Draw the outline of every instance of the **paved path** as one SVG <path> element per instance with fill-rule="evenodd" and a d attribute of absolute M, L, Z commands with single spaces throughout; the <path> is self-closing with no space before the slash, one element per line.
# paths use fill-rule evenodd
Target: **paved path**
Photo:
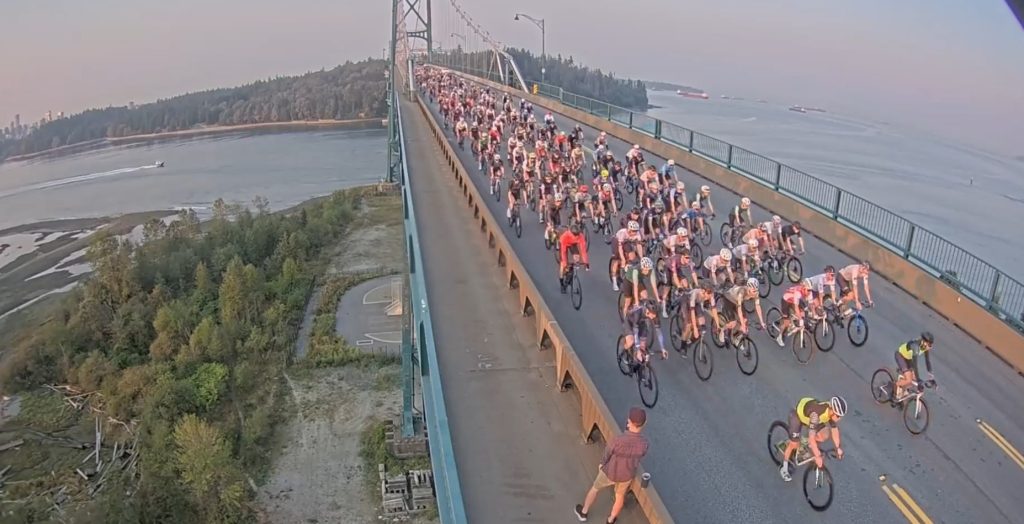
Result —
<path fill-rule="evenodd" d="M 549 354 L 538 352 L 531 324 L 518 313 L 515 301 L 492 266 L 493 261 L 462 200 L 454 198 L 456 186 L 446 164 L 437 156 L 436 143 L 418 106 L 402 100 L 408 160 L 416 190 L 413 195 L 416 210 L 439 361 L 453 442 L 469 523 L 575 522 L 571 507 L 583 497 L 593 479 L 603 446 L 583 446 L 579 433 L 579 408 L 574 396 L 555 392 L 554 369 Z M 592 510 L 592 522 L 601 522 L 610 507 L 610 493 L 605 493 Z M 640 522 L 638 516 L 624 514 L 619 523 Z"/>
<path fill-rule="evenodd" d="M 392 281 L 402 277 L 386 276 L 364 282 L 348 290 L 339 301 L 336 316 L 336 330 L 350 345 L 368 352 L 385 353 L 400 357 L 402 316 L 389 316 L 385 313 L 392 301 Z"/>
<path fill-rule="evenodd" d="M 1024 470 L 978 428 L 976 418 L 987 420 L 1018 449 L 1024 449 L 1024 390 L 1021 377 L 955 327 L 905 293 L 875 276 L 872 280 L 876 308 L 869 311 L 870 339 L 863 348 L 854 348 L 841 337 L 831 354 L 818 354 L 807 367 L 796 363 L 790 349 L 781 350 L 764 334 L 753 335 L 760 348 L 760 365 L 754 377 L 742 376 L 731 353 L 715 349 L 715 373 L 707 384 L 696 379 L 691 361 L 672 354 L 669 361 L 656 361 L 662 395 L 648 422 L 653 451 L 646 462 L 670 511 L 680 522 L 798 522 L 822 519 L 803 500 L 798 479 L 785 485 L 767 455 L 765 434 L 772 420 L 782 418 L 802 396 L 826 397 L 836 392 L 847 397 L 851 413 L 841 427 L 847 460 L 830 464 L 836 481 L 837 497 L 826 518 L 829 523 L 900 522 L 905 519 L 883 491 L 879 475 L 902 487 L 934 522 L 1022 522 Z M 510 239 L 612 411 L 621 412 L 638 401 L 635 383 L 619 374 L 611 350 L 620 331 L 615 302 L 605 271 L 610 250 L 600 243 L 592 248 L 593 271 L 582 276 L 585 299 L 582 310 L 574 311 L 567 297 L 558 293 L 552 256 L 544 247 L 536 215 L 525 214 L 523 237 Z M 932 423 L 925 436 L 913 437 L 904 428 L 898 411 L 873 404 L 868 385 L 875 368 L 893 365 L 894 348 L 923 329 L 932 330 L 939 342 L 933 359 L 941 389 L 928 394 Z M 824 243 L 808 237 L 804 267 L 816 273 L 829 262 L 837 267 L 854 262 Z M 702 184 L 711 184 L 714 203 L 722 216 L 740 197 L 691 173 L 679 171 L 690 193 Z M 611 138 L 610 147 L 620 159 L 630 145 Z M 496 217 L 504 214 L 504 203 L 484 199 Z M 568 130 L 574 123 L 556 113 L 558 126 Z M 484 176 L 473 178 L 484 195 L 488 192 Z M 771 214 L 754 206 L 755 219 L 765 219 Z M 598 132 L 585 127 L 586 143 L 591 143 Z M 464 164 L 474 166 L 468 149 L 461 154 Z M 647 159 L 660 167 L 664 160 L 644 153 Z M 779 291 L 775 290 L 767 302 L 778 303 Z M 426 246 L 443 235 L 424 237 Z M 716 237 L 721 218 L 713 224 Z"/>

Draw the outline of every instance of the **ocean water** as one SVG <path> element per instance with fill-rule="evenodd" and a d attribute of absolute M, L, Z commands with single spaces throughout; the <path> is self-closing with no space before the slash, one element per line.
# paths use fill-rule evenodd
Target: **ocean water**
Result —
<path fill-rule="evenodd" d="M 1024 281 L 1024 243 L 1015 231 L 1024 219 L 1024 161 L 984 151 L 980 149 L 882 123 L 869 122 L 831 113 L 789 111 L 787 106 L 750 100 L 693 99 L 666 92 L 649 92 L 650 103 L 661 107 L 649 110 L 648 115 L 716 137 L 815 176 L 905 217 L 971 252 L 1019 281 Z"/>
<path fill-rule="evenodd" d="M 50 159 L 0 164 L 0 229 L 51 219 L 93 217 L 139 211 L 187 207 L 195 208 L 201 217 L 209 216 L 213 201 L 220 197 L 229 202 L 248 203 L 257 195 L 268 198 L 273 209 L 285 208 L 341 188 L 375 182 L 385 174 L 386 132 L 382 130 L 334 130 L 273 134 L 237 134 L 121 146 Z M 157 160 L 165 162 L 165 168 L 153 167 Z"/>

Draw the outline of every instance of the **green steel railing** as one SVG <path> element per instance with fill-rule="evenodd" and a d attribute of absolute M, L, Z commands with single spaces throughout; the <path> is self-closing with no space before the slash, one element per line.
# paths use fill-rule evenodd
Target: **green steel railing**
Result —
<path fill-rule="evenodd" d="M 835 186 L 821 179 L 766 157 L 708 135 L 640 113 L 566 91 L 560 87 L 527 80 L 531 93 L 535 84 L 538 94 L 628 128 L 639 131 L 703 157 L 775 190 L 799 200 L 808 206 L 858 231 L 947 283 L 1003 321 L 1024 333 L 1024 284 L 941 236 L 855 194 Z M 453 62 L 447 64 L 444 55 L 435 55 L 435 63 L 473 75 L 499 82 L 499 75 Z"/>

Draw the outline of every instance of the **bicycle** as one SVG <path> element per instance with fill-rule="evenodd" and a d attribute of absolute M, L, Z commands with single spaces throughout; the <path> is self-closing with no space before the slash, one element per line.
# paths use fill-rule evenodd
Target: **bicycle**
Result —
<path fill-rule="evenodd" d="M 594 217 L 594 224 L 595 232 L 602 235 L 606 244 L 610 244 L 613 234 L 610 222 L 605 215 L 609 212 L 605 211 L 605 212 L 596 214 L 598 215 Z"/>
<path fill-rule="evenodd" d="M 517 238 L 521 238 L 522 230 L 522 224 L 520 212 L 520 206 L 519 199 L 516 199 L 512 208 L 511 215 L 508 219 L 508 225 L 514 229 Z"/>
<path fill-rule="evenodd" d="M 834 347 L 835 341 L 835 332 L 831 322 L 827 316 L 827 312 L 821 311 L 809 316 L 809 320 L 807 328 L 812 334 L 816 346 L 823 352 L 829 352 Z"/>
<path fill-rule="evenodd" d="M 756 372 L 759 362 L 759 356 L 757 346 L 746 332 L 734 329 L 726 330 L 723 338 L 721 331 L 712 326 L 711 330 L 714 344 L 718 347 L 724 349 L 735 349 L 737 365 L 744 375 L 751 376 Z M 722 320 L 723 324 L 737 320 L 731 314 L 727 315 L 720 311 L 719 315 Z M 723 303 L 724 297 L 716 296 L 715 303 Z"/>
<path fill-rule="evenodd" d="M 709 225 L 706 218 L 702 220 L 691 219 L 689 228 L 692 237 L 698 239 L 701 244 L 706 247 L 710 246 L 713 238 L 710 223 Z M 694 242 L 694 246 L 699 247 Z"/>
<path fill-rule="evenodd" d="M 739 226 L 735 226 L 730 222 L 724 222 L 720 228 L 720 239 L 725 247 L 732 249 L 740 238 L 750 229 L 749 225 L 741 223 Z"/>
<path fill-rule="evenodd" d="M 830 299 L 827 299 L 824 304 L 826 319 L 822 323 L 835 327 L 830 330 L 834 331 L 837 328 L 846 330 L 848 339 L 853 346 L 857 347 L 861 347 L 866 343 L 869 333 L 869 327 L 866 319 L 863 315 L 861 310 L 856 309 L 844 316 L 839 310 L 839 305 Z M 827 348 L 819 343 L 819 348 L 824 352 L 829 352 L 834 344 L 834 339 L 833 344 L 829 344 Z M 868 303 L 865 307 L 872 307 Z M 817 338 L 817 332 L 815 334 Z"/>
<path fill-rule="evenodd" d="M 798 319 L 793 319 L 788 332 L 783 335 L 784 339 L 792 334 L 791 348 L 797 361 L 802 364 L 806 364 L 813 358 L 815 347 L 809 344 L 814 338 L 808 331 L 807 324 Z M 780 331 L 780 327 L 782 314 L 779 308 L 772 306 L 765 315 L 767 331 L 770 337 L 777 338 Z"/>
<path fill-rule="evenodd" d="M 825 465 L 820 468 L 812 465 L 806 468 L 803 477 L 803 490 L 805 499 L 814 510 L 821 512 L 827 510 L 833 501 L 834 491 L 832 475 Z M 789 441 L 790 435 L 788 424 L 779 420 L 771 422 L 767 437 L 767 444 L 770 456 L 777 467 L 782 467 L 784 453 Z M 802 439 L 794 457 L 789 460 L 791 470 L 814 462 L 814 454 L 810 451 L 807 437 Z M 822 457 L 838 458 L 834 449 L 822 450 Z"/>
<path fill-rule="evenodd" d="M 560 291 L 564 294 L 568 288 L 570 295 L 571 302 L 575 310 L 580 310 L 582 305 L 583 297 L 581 282 L 578 275 L 578 270 L 579 262 L 573 261 L 567 268 L 565 276 L 560 279 Z"/>
<path fill-rule="evenodd" d="M 889 403 L 891 407 L 900 406 L 903 412 L 904 423 L 909 432 L 914 435 L 918 435 L 924 432 L 929 424 L 929 411 L 923 397 L 926 388 L 934 388 L 938 386 L 934 380 L 920 381 L 914 381 L 909 387 L 905 388 L 903 394 L 898 398 L 893 398 L 895 394 L 895 379 L 893 374 L 885 367 L 877 369 L 871 378 L 871 393 L 876 403 L 881 404 Z"/>
<path fill-rule="evenodd" d="M 501 177 L 492 175 L 491 178 L 491 190 L 497 202 L 500 202 L 502 196 L 500 191 L 501 185 Z"/>
<path fill-rule="evenodd" d="M 626 349 L 624 345 L 626 335 L 622 334 L 618 339 L 616 346 L 616 359 L 620 372 L 627 376 L 635 376 L 639 393 L 644 406 L 652 408 L 656 405 L 659 394 L 656 375 L 650 363 L 650 354 L 644 349 L 643 358 L 641 362 L 637 362 L 634 355 L 635 347 Z M 644 318 L 644 322 L 649 321 Z M 634 344 L 639 342 L 634 340 Z"/>
<path fill-rule="evenodd" d="M 803 269 L 801 260 L 797 257 L 779 250 L 772 256 L 767 257 L 765 261 L 767 264 L 767 271 L 772 284 L 778 286 L 782 284 L 784 277 L 788 279 L 792 283 L 797 283 L 803 278 Z"/>

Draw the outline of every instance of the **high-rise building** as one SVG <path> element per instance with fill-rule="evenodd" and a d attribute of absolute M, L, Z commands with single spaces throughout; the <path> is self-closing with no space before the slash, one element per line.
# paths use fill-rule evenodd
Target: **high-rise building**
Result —
<path fill-rule="evenodd" d="M 20 114 L 17 114 L 16 113 L 14 122 L 16 127 L 20 127 L 21 123 L 20 118 Z"/>
<path fill-rule="evenodd" d="M 46 111 L 45 116 L 43 121 L 46 122 L 50 122 L 53 120 L 52 115 L 52 111 L 47 110 L 49 111 Z"/>
<path fill-rule="evenodd" d="M 63 119 L 64 117 L 65 116 L 63 111 L 59 111 L 57 114 L 57 118 L 59 119 Z"/>

